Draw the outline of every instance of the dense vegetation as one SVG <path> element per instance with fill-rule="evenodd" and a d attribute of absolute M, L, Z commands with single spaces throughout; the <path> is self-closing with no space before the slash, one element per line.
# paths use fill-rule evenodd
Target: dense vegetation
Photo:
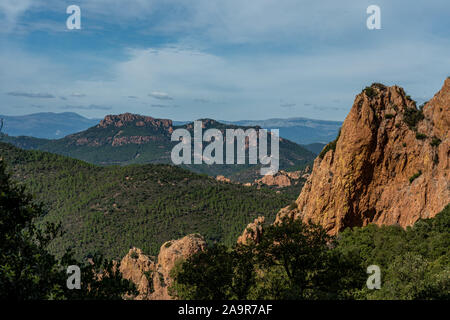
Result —
<path fill-rule="evenodd" d="M 64 234 L 50 243 L 50 249 L 60 257 L 68 247 L 73 247 L 76 257 L 81 258 L 98 251 L 108 258 L 122 258 L 131 246 L 141 247 L 147 254 L 156 254 L 163 242 L 197 232 L 202 234 L 210 243 L 218 242 L 231 245 L 249 222 L 261 215 L 265 215 L 269 221 L 273 219 L 277 211 L 291 202 L 296 195 L 279 193 L 267 188 L 246 187 L 239 185 L 218 182 L 212 178 L 169 165 L 141 165 L 101 167 L 61 156 L 39 151 L 27 151 L 2 143 L 0 147 L 0 154 L 7 162 L 15 180 L 21 182 L 37 200 L 43 202 L 48 213 L 38 221 L 42 224 L 48 222 L 61 223 Z"/>
<path fill-rule="evenodd" d="M 398 226 L 381 226 L 371 225 L 361 228 L 348 229 L 340 235 L 337 250 L 342 253 L 360 256 L 362 267 L 374 264 L 380 266 L 382 273 L 382 284 L 380 290 L 362 290 L 360 297 L 371 299 L 450 299 L 450 203 L 442 212 L 432 219 L 425 219 L 417 221 L 413 227 L 409 227 L 405 230 Z"/>
<path fill-rule="evenodd" d="M 40 205 L 36 204 L 31 197 L 24 192 L 24 188 L 18 186 L 11 182 L 10 176 L 5 172 L 4 161 L 0 159 L 0 294 L 0 299 L 22 300 L 35 299 L 121 299 L 123 295 L 136 293 L 134 286 L 129 281 L 122 279 L 121 274 L 113 271 L 112 261 L 104 260 L 99 255 L 92 257 L 91 263 L 76 261 L 72 256 L 70 250 L 65 252 L 63 258 L 59 260 L 53 255 L 47 251 L 47 245 L 60 234 L 59 226 L 49 223 L 37 228 L 33 220 L 40 218 L 45 212 Z M 68 277 L 65 269 L 70 265 L 76 265 L 80 267 L 80 288 L 70 290 L 66 284 Z M 101 279 L 97 277 L 101 274 Z"/>
<path fill-rule="evenodd" d="M 283 224 L 269 226 L 264 231 L 261 242 L 245 245 L 236 245 L 231 249 L 221 246 L 215 246 L 194 255 L 187 260 L 178 262 L 172 272 L 175 281 L 170 290 L 174 296 L 185 299 L 368 299 L 450 299 L 450 204 L 444 210 L 433 219 L 421 220 L 405 230 L 397 226 L 382 226 L 371 225 L 361 228 L 348 229 L 335 238 L 328 237 L 322 227 L 304 224 L 300 221 L 285 220 Z M 381 270 L 381 289 L 369 290 L 366 286 L 367 275 L 366 268 L 370 265 L 378 265 Z"/>
<path fill-rule="evenodd" d="M 267 227 L 260 242 L 244 245 L 238 244 L 232 250 L 221 246 L 215 246 L 205 251 L 196 254 L 183 263 L 179 262 L 171 272 L 175 280 L 171 290 L 173 295 L 183 299 L 344 299 L 349 298 L 349 290 L 357 286 L 365 277 L 364 270 L 351 255 L 337 254 L 329 245 L 331 239 L 321 227 L 310 224 L 304 224 L 299 220 L 284 219 L 283 223 Z"/>

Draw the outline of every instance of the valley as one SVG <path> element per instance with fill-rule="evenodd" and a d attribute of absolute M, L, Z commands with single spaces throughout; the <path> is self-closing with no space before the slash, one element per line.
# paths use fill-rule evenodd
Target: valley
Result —
<path fill-rule="evenodd" d="M 273 220 L 278 209 L 289 204 L 296 197 L 293 192 L 277 193 L 274 189 L 220 182 L 211 177 L 201 175 L 167 164 L 132 165 L 124 166 L 100 166 L 46 152 L 21 150 L 9 144 L 0 143 L 0 155 L 6 162 L 16 181 L 25 186 L 38 202 L 42 202 L 47 213 L 41 222 L 49 221 L 63 224 L 64 235 L 51 244 L 51 250 L 57 254 L 72 246 L 79 258 L 98 252 L 109 258 L 121 258 L 131 246 L 138 246 L 150 254 L 156 254 L 161 244 L 165 241 L 183 236 L 190 233 L 199 232 L 211 243 L 218 242 L 231 245 L 247 224 L 259 215 L 264 214 Z"/>

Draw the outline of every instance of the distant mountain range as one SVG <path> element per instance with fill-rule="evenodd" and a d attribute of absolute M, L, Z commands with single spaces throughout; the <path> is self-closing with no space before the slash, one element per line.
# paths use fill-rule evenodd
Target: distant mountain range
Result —
<path fill-rule="evenodd" d="M 87 129 L 98 124 L 101 119 L 88 119 L 76 113 L 69 112 L 61 113 L 53 113 L 49 112 L 18 116 L 6 116 L 0 115 L 4 120 L 4 125 L 3 132 L 11 136 L 28 136 L 37 138 L 52 139 L 58 139 Z M 217 120 L 222 123 L 243 126 L 258 126 L 269 129 L 280 129 L 280 136 L 302 145 L 306 145 L 314 143 L 320 143 L 325 144 L 335 139 L 343 122 L 318 120 L 303 118 L 289 118 L 287 119 L 249 120 L 233 121 Z M 185 125 L 191 121 L 173 121 L 174 126 Z"/>
<path fill-rule="evenodd" d="M 319 143 L 326 144 L 331 141 L 333 141 L 336 137 L 343 122 L 310 119 L 298 117 L 298 118 L 277 119 L 279 118 L 264 120 L 252 120 L 230 121 L 219 121 L 228 124 L 232 124 L 242 126 L 258 126 L 269 129 L 272 128 L 276 128 L 280 129 L 280 136 L 302 145 L 306 145 L 314 143 Z"/>
<path fill-rule="evenodd" d="M 96 125 L 78 133 L 72 134 L 60 139 L 46 139 L 23 136 L 16 137 L 10 136 L 3 136 L 3 141 L 24 149 L 35 149 L 63 155 L 101 165 L 116 165 L 162 163 L 171 163 L 171 151 L 178 142 L 171 142 L 171 133 L 178 128 L 183 128 L 193 132 L 192 123 L 179 126 L 174 126 L 171 119 L 157 119 L 150 117 L 127 113 L 119 115 L 108 115 Z M 239 182 L 251 182 L 261 177 L 260 170 L 261 165 L 249 165 L 247 159 L 246 164 L 208 165 L 182 165 L 192 171 L 212 176 L 223 175 Z M 299 145 L 284 138 L 279 139 L 280 157 L 279 170 L 298 170 L 313 162 L 315 157 L 314 153 Z M 211 119 L 202 119 L 204 130 L 211 128 L 219 129 L 223 132 L 229 128 L 235 128 L 249 129 L 247 127 L 221 123 Z"/>
<path fill-rule="evenodd" d="M 12 116 L 0 115 L 0 118 L 4 119 L 4 126 L 2 132 L 12 136 L 28 136 L 38 138 L 53 139 L 57 139 L 86 129 L 97 124 L 102 119 L 88 119 L 76 113 L 71 112 L 57 113 L 48 112 L 46 113 L 37 113 L 28 115 L 16 116 Z"/>

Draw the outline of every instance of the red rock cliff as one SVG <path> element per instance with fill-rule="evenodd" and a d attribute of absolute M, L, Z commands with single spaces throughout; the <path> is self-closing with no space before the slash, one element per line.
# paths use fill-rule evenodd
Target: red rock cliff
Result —
<path fill-rule="evenodd" d="M 420 218 L 430 218 L 440 212 L 450 200 L 450 171 L 449 167 L 450 151 L 450 79 L 447 79 L 442 88 L 424 107 L 422 112 L 416 108 L 415 103 L 405 93 L 403 89 L 397 86 L 387 87 L 376 83 L 356 96 L 353 106 L 344 122 L 338 139 L 323 152 L 323 158 L 319 157 L 315 160 L 312 173 L 297 200 L 299 216 L 306 221 L 310 219 L 316 223 L 320 223 L 330 234 L 334 234 L 348 226 L 363 226 L 370 223 L 383 224 L 398 224 L 403 227 L 411 225 Z M 285 208 L 279 214 L 286 213 Z"/>

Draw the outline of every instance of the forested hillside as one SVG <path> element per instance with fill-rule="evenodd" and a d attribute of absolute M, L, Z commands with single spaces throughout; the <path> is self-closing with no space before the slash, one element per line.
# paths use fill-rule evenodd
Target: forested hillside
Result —
<path fill-rule="evenodd" d="M 159 163 L 171 164 L 171 150 L 178 142 L 171 142 L 171 133 L 177 129 L 187 129 L 193 137 L 193 122 L 180 126 L 173 126 L 172 121 L 167 119 L 157 119 L 150 117 L 126 113 L 119 115 L 108 115 L 99 124 L 88 129 L 56 140 L 41 139 L 23 136 L 17 137 L 3 136 L 3 141 L 27 150 L 34 149 L 45 151 L 78 159 L 99 165 L 121 165 Z M 222 165 L 182 165 L 193 172 L 207 174 L 212 176 L 223 175 L 240 182 L 252 182 L 256 179 L 261 178 L 260 171 L 261 164 L 250 164 L 247 158 L 246 164 L 238 165 L 234 164 Z M 279 168 L 283 170 L 296 170 L 303 168 L 314 160 L 315 154 L 309 151 L 302 146 L 288 140 L 281 138 L 279 143 L 280 159 Z M 215 128 L 224 133 L 226 129 L 241 129 L 246 130 L 251 127 L 231 125 L 226 125 L 210 119 L 202 119 L 204 130 Z M 204 146 L 210 144 L 205 142 Z"/>
<path fill-rule="evenodd" d="M 96 166 L 82 161 L 40 151 L 28 151 L 19 149 L 9 144 L 0 143 L 0 157 L 4 158 L 14 179 L 26 186 L 27 190 L 34 198 L 43 203 L 48 212 L 43 220 L 62 223 L 64 235 L 52 243 L 50 247 L 53 252 L 60 253 L 67 247 L 74 247 L 77 257 L 84 257 L 97 251 L 109 258 L 118 258 L 123 256 L 131 246 L 141 247 L 147 254 L 155 254 L 164 241 L 175 239 L 190 233 L 199 232 L 210 242 L 219 242 L 230 245 L 236 241 L 237 237 L 248 223 L 260 215 L 265 215 L 268 222 L 272 221 L 277 211 L 291 202 L 294 197 L 263 188 L 261 189 L 219 182 L 212 178 L 169 165 Z"/>

